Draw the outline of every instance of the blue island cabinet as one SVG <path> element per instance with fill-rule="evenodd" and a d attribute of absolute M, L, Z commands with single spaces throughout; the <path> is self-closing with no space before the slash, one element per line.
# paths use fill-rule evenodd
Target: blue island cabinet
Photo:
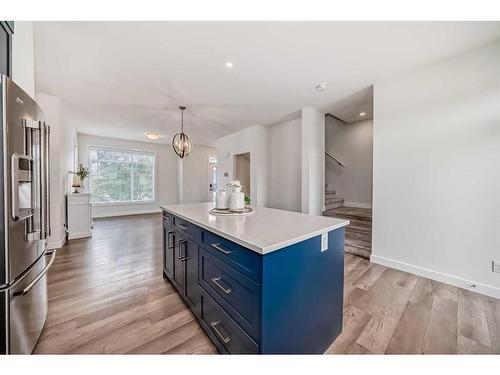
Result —
<path fill-rule="evenodd" d="M 172 283 L 199 321 L 205 331 L 220 352 L 236 354 L 322 354 L 342 331 L 343 313 L 344 231 L 344 227 L 328 232 L 328 248 L 321 252 L 321 236 L 319 235 L 262 255 L 164 210 L 163 219 L 163 273 Z"/>

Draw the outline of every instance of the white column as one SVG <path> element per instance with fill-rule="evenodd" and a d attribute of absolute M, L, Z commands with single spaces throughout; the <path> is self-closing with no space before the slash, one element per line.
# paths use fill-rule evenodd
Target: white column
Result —
<path fill-rule="evenodd" d="M 178 157 L 178 162 L 177 181 L 177 197 L 178 203 L 183 203 L 183 159 L 179 158 Z"/>
<path fill-rule="evenodd" d="M 315 215 L 321 215 L 324 208 L 325 162 L 325 114 L 313 107 L 302 107 L 301 136 L 301 158 L 302 162 L 301 169 L 301 209 L 303 213 L 307 213 Z"/>

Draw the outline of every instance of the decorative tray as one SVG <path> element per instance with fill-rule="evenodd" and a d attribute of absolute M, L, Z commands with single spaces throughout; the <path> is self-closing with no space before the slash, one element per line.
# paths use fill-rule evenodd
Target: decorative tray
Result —
<path fill-rule="evenodd" d="M 210 214 L 217 216 L 245 216 L 253 214 L 255 212 L 249 207 L 245 207 L 244 209 L 240 210 L 220 209 L 214 208 L 209 211 Z"/>

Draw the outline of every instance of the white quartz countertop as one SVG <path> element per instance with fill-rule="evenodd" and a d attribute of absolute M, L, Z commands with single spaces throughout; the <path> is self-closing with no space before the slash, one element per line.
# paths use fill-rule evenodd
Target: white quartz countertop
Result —
<path fill-rule="evenodd" d="M 252 215 L 237 217 L 226 217 L 210 215 L 209 211 L 214 207 L 214 203 L 195 203 L 191 204 L 163 205 L 161 208 L 192 223 L 252 250 L 260 254 L 265 254 L 342 227 L 349 224 L 348 220 L 306 214 L 262 207 L 251 207 L 255 211 Z"/>

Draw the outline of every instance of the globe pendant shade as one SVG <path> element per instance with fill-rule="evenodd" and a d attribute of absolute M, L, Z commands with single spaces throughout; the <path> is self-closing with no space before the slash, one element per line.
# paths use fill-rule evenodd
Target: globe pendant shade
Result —
<path fill-rule="evenodd" d="M 191 151 L 192 147 L 192 143 L 188 136 L 185 133 L 181 132 L 176 134 L 175 135 L 172 141 L 172 146 L 175 153 L 181 158 L 183 158 L 187 156 Z"/>

